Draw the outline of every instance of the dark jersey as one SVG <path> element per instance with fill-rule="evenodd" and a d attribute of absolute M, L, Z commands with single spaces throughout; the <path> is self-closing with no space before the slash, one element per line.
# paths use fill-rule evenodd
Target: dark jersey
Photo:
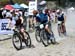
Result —
<path fill-rule="evenodd" d="M 47 14 L 39 13 L 41 14 L 37 14 L 36 19 L 38 22 L 42 23 L 46 23 L 48 20 L 48 15 Z"/>
<path fill-rule="evenodd" d="M 61 14 L 57 14 L 56 16 L 59 22 L 60 21 L 64 21 L 64 14 L 62 12 Z"/>
<path fill-rule="evenodd" d="M 19 20 L 16 20 L 16 26 L 20 25 L 21 23 L 21 19 L 17 19 Z"/>

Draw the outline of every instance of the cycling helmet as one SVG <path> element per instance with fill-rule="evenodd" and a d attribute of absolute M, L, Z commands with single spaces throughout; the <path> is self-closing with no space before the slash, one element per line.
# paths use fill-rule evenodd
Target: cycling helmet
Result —
<path fill-rule="evenodd" d="M 38 13 L 38 11 L 37 10 L 33 10 L 33 15 L 39 14 Z"/>

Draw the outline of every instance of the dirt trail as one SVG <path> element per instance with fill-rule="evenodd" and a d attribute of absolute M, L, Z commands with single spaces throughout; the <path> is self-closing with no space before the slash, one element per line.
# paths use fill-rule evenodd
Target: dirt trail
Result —
<path fill-rule="evenodd" d="M 51 45 L 47 47 L 44 47 L 41 43 L 37 43 L 35 38 L 34 33 L 30 33 L 30 34 L 32 41 L 32 42 L 35 47 L 36 48 L 25 48 L 19 51 L 15 50 L 15 48 L 13 47 L 11 39 L 2 41 L 0 41 L 0 56 L 75 56 L 75 15 L 74 17 L 75 13 L 69 13 L 71 14 L 67 14 L 67 20 L 66 24 L 67 32 L 68 36 L 66 37 L 59 37 L 57 31 L 57 24 L 54 25 L 53 28 L 54 31 L 53 31 L 57 40 L 61 39 L 62 40 L 58 42 L 60 43 L 56 45 Z M 7 38 L 9 37 L 7 36 L 0 35 L 0 39 Z"/>

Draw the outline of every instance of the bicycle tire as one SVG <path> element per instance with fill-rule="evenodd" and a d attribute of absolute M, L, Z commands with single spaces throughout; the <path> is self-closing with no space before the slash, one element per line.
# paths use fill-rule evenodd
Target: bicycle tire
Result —
<path fill-rule="evenodd" d="M 54 36 L 54 33 L 52 31 L 52 34 L 51 38 L 52 36 L 51 43 L 54 44 L 56 43 L 56 40 Z"/>
<path fill-rule="evenodd" d="M 42 43 L 45 47 L 49 45 L 48 43 L 48 39 L 46 34 L 45 31 L 46 30 L 41 30 L 40 33 Z"/>
<path fill-rule="evenodd" d="M 13 33 L 12 42 L 14 47 L 18 50 L 22 49 L 22 40 L 20 35 L 17 31 L 14 35 Z M 17 36 L 20 42 L 19 44 L 21 45 L 18 47 L 16 46 L 14 41 L 15 37 L 16 36 Z"/>
<path fill-rule="evenodd" d="M 61 35 L 61 31 L 60 33 L 61 27 L 60 23 L 58 26 L 58 33 L 60 37 Z"/>
<path fill-rule="evenodd" d="M 31 44 L 31 39 L 29 33 L 25 31 L 25 34 L 28 36 L 26 40 L 25 38 L 25 43 L 27 47 L 31 47 L 32 43 Z"/>
<path fill-rule="evenodd" d="M 35 32 L 35 37 L 37 42 L 41 42 L 40 34 L 39 30 L 36 29 Z"/>

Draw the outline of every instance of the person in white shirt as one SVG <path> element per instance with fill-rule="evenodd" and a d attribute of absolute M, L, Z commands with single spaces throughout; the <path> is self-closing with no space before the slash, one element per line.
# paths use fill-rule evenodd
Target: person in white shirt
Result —
<path fill-rule="evenodd" d="M 52 22 L 55 22 L 55 12 L 53 11 L 51 11 L 50 16 Z"/>

